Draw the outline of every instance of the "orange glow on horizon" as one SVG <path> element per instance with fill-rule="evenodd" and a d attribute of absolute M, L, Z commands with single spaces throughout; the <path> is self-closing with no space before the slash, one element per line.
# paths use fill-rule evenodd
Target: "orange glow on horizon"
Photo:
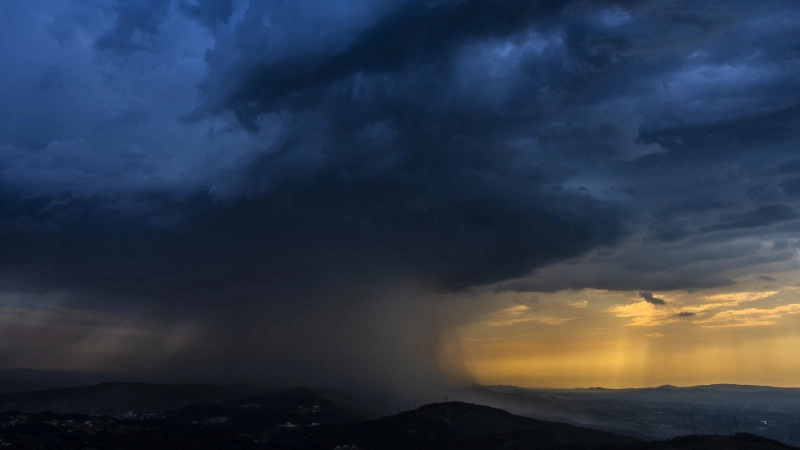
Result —
<path fill-rule="evenodd" d="M 535 307 L 517 305 L 504 307 L 460 328 L 459 333 L 464 365 L 478 384 L 500 384 L 539 388 L 565 388 L 588 387 L 624 388 L 657 386 L 667 384 L 685 386 L 724 383 L 798 387 L 800 382 L 800 302 L 794 304 L 796 289 L 787 288 L 779 291 L 745 291 L 725 293 L 666 293 L 666 305 L 652 305 L 637 297 L 636 293 L 585 291 L 540 295 Z M 569 305 L 584 305 L 578 311 Z"/>

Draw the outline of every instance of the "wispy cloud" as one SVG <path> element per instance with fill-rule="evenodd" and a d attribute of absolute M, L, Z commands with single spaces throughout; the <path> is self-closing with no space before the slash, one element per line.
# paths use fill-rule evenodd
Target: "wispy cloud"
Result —
<path fill-rule="evenodd" d="M 573 309 L 584 309 L 588 307 L 588 301 L 586 300 L 578 300 L 580 301 L 566 302 L 569 307 Z"/>
<path fill-rule="evenodd" d="M 682 319 L 689 319 L 694 323 L 709 327 L 736 326 L 750 326 L 773 325 L 778 317 L 784 314 L 792 314 L 794 304 L 768 309 L 753 308 L 743 309 L 735 309 L 744 303 L 766 299 L 778 293 L 778 291 L 748 291 L 742 292 L 716 294 L 702 297 L 703 303 L 695 305 L 669 305 L 665 303 L 655 303 L 649 300 L 644 294 L 653 294 L 648 292 L 638 293 L 644 300 L 628 304 L 614 305 L 604 310 L 618 317 L 630 319 L 627 326 L 657 326 L 676 322 Z"/>
<path fill-rule="evenodd" d="M 778 291 L 770 290 L 772 291 L 743 292 L 718 294 L 704 297 L 705 300 L 713 302 L 720 305 L 735 305 L 747 301 L 752 301 L 764 299 L 774 295 L 778 293 Z"/>
<path fill-rule="evenodd" d="M 657 308 L 652 304 L 644 300 L 633 303 L 622 305 L 614 305 L 606 309 L 605 311 L 613 314 L 617 317 L 630 319 L 627 325 L 632 326 L 654 326 L 661 325 L 677 321 L 674 312 L 670 309 Z"/>
<path fill-rule="evenodd" d="M 720 311 L 705 319 L 697 320 L 696 323 L 708 328 L 741 327 L 764 326 L 775 325 L 779 319 L 786 316 L 800 313 L 800 304 L 795 303 L 768 308 L 749 308 L 745 309 Z"/>
<path fill-rule="evenodd" d="M 529 306 L 523 305 L 516 305 L 487 315 L 487 325 L 494 327 L 499 327 L 510 326 L 522 323 L 539 323 L 549 325 L 560 325 L 578 318 L 579 317 L 560 317 L 552 315 L 542 315 L 533 310 Z"/>

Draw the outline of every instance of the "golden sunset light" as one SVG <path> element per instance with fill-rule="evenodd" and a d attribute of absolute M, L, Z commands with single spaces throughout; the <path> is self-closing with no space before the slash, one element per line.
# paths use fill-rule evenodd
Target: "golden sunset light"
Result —
<path fill-rule="evenodd" d="M 505 384 L 534 387 L 563 388 L 600 386 L 612 388 L 643 387 L 669 384 L 685 386 L 720 383 L 736 383 L 781 386 L 800 385 L 800 292 L 797 287 L 787 286 L 772 290 L 671 292 L 654 294 L 655 298 L 664 300 L 664 304 L 654 304 L 643 299 L 639 293 L 587 290 L 549 294 L 483 294 L 499 303 L 509 303 L 513 306 L 484 314 L 480 319 L 460 329 L 459 334 L 466 366 L 480 384 Z"/>

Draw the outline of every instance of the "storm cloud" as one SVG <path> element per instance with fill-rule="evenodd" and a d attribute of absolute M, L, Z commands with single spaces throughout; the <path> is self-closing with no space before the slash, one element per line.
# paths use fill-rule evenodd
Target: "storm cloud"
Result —
<path fill-rule="evenodd" d="M 184 0 L 84 2 L 35 0 L 4 13 L 0 58 L 13 63 L 0 76 L 0 197 L 0 293 L 7 308 L 62 308 L 128 317 L 185 333 L 186 340 L 161 362 L 147 362 L 148 339 L 120 344 L 155 371 L 195 370 L 214 360 L 210 375 L 235 378 L 249 367 L 272 380 L 313 379 L 320 367 L 342 380 L 361 376 L 377 383 L 396 378 L 403 366 L 425 367 L 419 378 L 435 378 L 443 363 L 438 356 L 448 326 L 437 314 L 444 295 L 490 284 L 501 290 L 544 291 L 584 288 L 661 291 L 725 285 L 741 275 L 792 266 L 798 242 L 796 149 L 800 116 L 798 9 L 791 1 L 738 2 L 436 1 L 280 1 Z M 95 328 L 66 330 L 53 350 L 81 356 Z M 10 349 L 0 351 L 0 366 L 35 361 Z M 45 314 L 31 324 L 31 335 L 57 317 Z M 84 357 L 86 367 L 103 367 L 102 358 Z M 657 305 L 665 301 L 641 291 L 642 299 Z M 375 346 L 358 346 L 369 334 Z"/>
<path fill-rule="evenodd" d="M 639 291 L 639 297 L 643 299 L 647 302 L 654 305 L 664 305 L 666 302 L 662 299 L 654 296 L 652 292 L 646 291 Z"/>

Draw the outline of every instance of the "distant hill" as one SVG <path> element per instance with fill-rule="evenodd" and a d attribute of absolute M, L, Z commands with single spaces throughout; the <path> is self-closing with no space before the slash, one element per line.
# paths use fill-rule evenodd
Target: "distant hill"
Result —
<path fill-rule="evenodd" d="M 336 404 L 314 390 L 306 388 L 297 388 L 285 391 L 261 393 L 222 403 L 228 408 L 251 409 L 256 409 L 263 412 L 267 411 L 277 413 L 292 411 L 303 417 L 308 417 L 311 421 L 328 425 L 340 425 L 353 423 L 365 419 L 362 415 Z"/>
<path fill-rule="evenodd" d="M 31 369 L 20 368 L 0 370 L 0 394 L 49 389 L 85 386 L 114 381 L 122 381 L 121 377 L 112 374 L 68 371 L 46 371 Z"/>
<path fill-rule="evenodd" d="M 182 385 L 139 383 L 110 382 L 91 386 L 44 390 L 0 395 L 0 410 L 35 411 L 50 411 L 89 414 L 99 412 L 114 412 L 158 410 L 166 410 L 175 409 L 199 402 L 217 402 L 246 396 L 259 391 L 255 387 L 241 384 L 225 385 Z"/>
<path fill-rule="evenodd" d="M 627 445 L 637 443 L 636 439 L 611 433 L 561 423 L 542 421 L 515 415 L 501 409 L 461 402 L 445 402 L 426 405 L 415 410 L 353 425 L 344 432 L 340 439 L 367 448 L 423 448 L 427 447 L 446 448 L 492 448 L 496 445 L 509 449 L 517 445 L 526 448 L 559 448 Z M 515 444 L 509 448 L 509 442 Z"/>
<path fill-rule="evenodd" d="M 50 412 L 28 413 L 10 412 L 0 413 L 0 446 L 9 445 L 13 448 L 57 448 L 72 449 L 97 448 L 135 449 L 142 448 L 163 449 L 184 448 L 207 449 L 329 449 L 333 448 L 384 449 L 500 449 L 679 450 L 692 449 L 785 450 L 793 448 L 771 439 L 747 433 L 732 435 L 690 435 L 655 441 L 646 441 L 618 434 L 556 422 L 533 419 L 512 414 L 502 409 L 462 402 L 433 403 L 414 410 L 362 422 L 358 415 L 330 401 L 311 389 L 299 388 L 286 391 L 253 394 L 234 399 L 199 402 L 156 414 L 89 415 Z M 160 402 L 180 402 L 201 396 L 210 397 L 231 394 L 245 386 L 151 385 L 140 383 L 105 383 L 98 386 L 39 392 L 40 399 L 54 396 L 84 406 L 106 394 L 105 403 L 145 404 L 160 396 Z M 141 396 L 138 401 L 131 394 Z"/>
<path fill-rule="evenodd" d="M 796 394 L 800 394 L 800 388 L 789 388 L 754 385 L 721 384 L 712 384 L 710 385 L 704 385 L 689 387 L 680 387 L 676 389 L 692 390 L 701 389 L 735 392 L 757 392 L 761 393 L 766 392 Z"/>
<path fill-rule="evenodd" d="M 584 400 L 555 395 L 545 391 L 539 392 L 507 387 L 500 392 L 494 388 L 475 385 L 459 388 L 450 395 L 457 400 L 501 408 L 522 416 L 546 420 L 565 422 L 587 426 L 602 426 L 625 419 L 611 411 L 589 405 Z"/>
<path fill-rule="evenodd" d="M 366 419 L 372 419 L 382 417 L 397 412 L 389 396 L 380 392 L 370 391 L 355 391 L 344 389 L 340 389 L 321 387 L 313 387 L 309 389 L 319 395 L 351 411 L 357 412 Z"/>
<path fill-rule="evenodd" d="M 664 386 L 639 389 L 530 389 L 511 386 L 467 386 L 451 392 L 451 398 L 505 409 L 513 413 L 537 419 L 561 421 L 580 426 L 585 426 L 637 437 L 646 440 L 664 440 L 679 436 L 695 434 L 716 435 L 731 435 L 738 431 L 760 435 L 793 445 L 800 445 L 800 389 L 719 384 L 693 387 Z"/>
<path fill-rule="evenodd" d="M 706 435 L 691 435 L 674 438 L 664 442 L 650 442 L 639 447 L 630 448 L 627 450 L 682 450 L 686 449 L 699 450 L 717 450 L 721 449 L 740 450 L 784 450 L 797 449 L 783 443 L 760 436 L 747 433 L 738 433 L 734 436 Z"/>

